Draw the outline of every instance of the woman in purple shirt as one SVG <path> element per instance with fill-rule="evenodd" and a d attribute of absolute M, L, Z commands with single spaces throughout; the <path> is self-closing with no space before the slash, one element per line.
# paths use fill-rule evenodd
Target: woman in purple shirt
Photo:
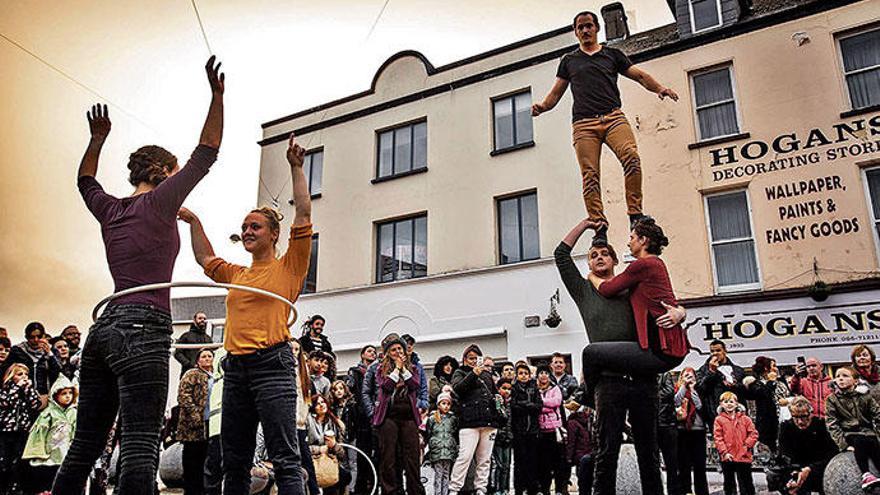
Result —
<path fill-rule="evenodd" d="M 81 494 L 94 462 L 102 452 L 109 432 L 118 412 L 120 424 L 121 465 L 117 489 L 124 494 L 150 494 L 154 493 L 159 454 L 159 442 L 168 389 L 169 353 L 172 334 L 169 289 L 136 293 L 112 300 L 89 332 L 82 354 L 77 429 L 72 445 L 56 477 L 52 494 Z M 169 282 L 180 244 L 176 221 L 178 211 L 186 197 L 205 175 L 216 158 L 222 137 L 224 77 L 212 56 L 205 66 L 212 98 L 199 143 L 186 165 L 180 168 L 174 155 L 159 146 L 144 146 L 131 154 L 128 165 L 130 182 L 136 189 L 130 197 L 118 198 L 106 193 L 95 178 L 100 153 L 111 127 L 106 105 L 95 105 L 87 115 L 92 138 L 79 166 L 78 187 L 87 207 L 100 224 L 109 268 L 117 291 L 147 284 Z"/>

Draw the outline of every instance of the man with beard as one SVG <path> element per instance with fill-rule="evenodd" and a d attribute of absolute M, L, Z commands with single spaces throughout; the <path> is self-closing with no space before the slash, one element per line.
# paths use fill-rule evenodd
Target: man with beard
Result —
<path fill-rule="evenodd" d="M 207 344 L 212 342 L 212 337 L 207 334 L 207 315 L 203 312 L 198 312 L 193 315 L 193 321 L 188 331 L 183 334 L 176 342 L 180 344 Z M 177 349 L 174 353 L 174 357 L 181 365 L 180 378 L 189 370 L 196 366 L 200 349 Z"/>
<path fill-rule="evenodd" d="M 78 369 L 80 365 L 81 353 L 80 342 L 81 344 L 81 333 L 76 325 L 70 324 L 63 329 L 60 336 L 68 343 L 69 351 L 69 364 L 75 368 Z"/>
<path fill-rule="evenodd" d="M 639 468 L 642 493 L 663 493 L 657 449 L 658 383 L 656 375 L 626 375 L 604 371 L 599 377 L 584 377 L 596 385 L 594 393 L 575 394 L 575 398 L 590 407 L 596 405 L 598 448 L 595 459 L 594 493 L 598 495 L 610 495 L 615 493 L 618 458 L 627 414 L 629 415 Z M 571 251 L 585 230 L 596 224 L 586 218 L 573 228 L 554 251 L 558 271 L 565 286 L 580 311 L 590 343 L 616 341 L 637 343 L 638 339 L 632 308 L 627 295 L 610 298 L 602 297 L 591 282 L 583 277 L 571 257 Z M 588 250 L 588 263 L 591 272 L 603 280 L 613 278 L 618 259 L 612 245 L 594 245 Z M 674 307 L 656 321 L 659 327 L 672 327 L 687 316 L 683 308 Z M 576 411 L 577 405 L 571 402 L 568 407 Z"/>

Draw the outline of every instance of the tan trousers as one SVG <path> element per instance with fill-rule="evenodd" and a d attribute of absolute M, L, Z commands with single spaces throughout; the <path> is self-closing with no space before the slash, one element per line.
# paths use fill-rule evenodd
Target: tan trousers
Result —
<path fill-rule="evenodd" d="M 457 492 L 463 488 L 472 459 L 476 463 L 476 469 L 474 483 L 474 488 L 481 493 L 485 493 L 487 489 L 491 459 L 497 428 L 485 427 L 478 428 L 462 428 L 459 432 L 459 451 L 458 456 L 453 466 L 449 484 L 449 492 Z"/>
<path fill-rule="evenodd" d="M 642 213 L 642 178 L 639 155 L 634 134 L 623 112 L 618 109 L 600 117 L 583 119 L 573 123 L 573 145 L 581 169 L 583 196 L 589 220 L 607 223 L 601 196 L 600 173 L 600 160 L 602 144 L 607 144 L 615 154 L 623 167 L 627 207 L 629 215 Z"/>

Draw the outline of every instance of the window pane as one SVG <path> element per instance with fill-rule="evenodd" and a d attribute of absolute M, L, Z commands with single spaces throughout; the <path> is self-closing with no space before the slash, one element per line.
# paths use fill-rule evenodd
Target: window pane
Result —
<path fill-rule="evenodd" d="M 394 130 L 394 172 L 395 174 L 411 170 L 412 166 L 412 147 L 411 142 L 412 138 L 411 134 L 412 130 L 410 126 Z"/>
<path fill-rule="evenodd" d="M 323 160 L 323 152 L 315 152 L 310 155 L 311 170 L 309 186 L 310 194 L 317 194 L 321 192 L 322 188 Z"/>
<path fill-rule="evenodd" d="M 695 95 L 695 100 L 698 107 L 717 102 L 732 99 L 733 93 L 729 68 L 722 69 L 700 74 L 693 76 L 693 83 Z"/>
<path fill-rule="evenodd" d="M 519 245 L 519 224 L 517 202 L 517 198 L 513 198 L 499 201 L 499 206 L 500 250 L 501 254 L 500 258 L 501 264 L 504 264 L 521 261 L 521 256 Z"/>
<path fill-rule="evenodd" d="M 414 151 L 412 168 L 415 169 L 425 168 L 427 165 L 427 123 L 424 122 L 414 125 Z"/>
<path fill-rule="evenodd" d="M 694 22 L 694 30 L 697 31 L 719 25 L 717 0 L 691 0 L 693 10 Z"/>
<path fill-rule="evenodd" d="M 536 259 L 540 258 L 540 252 L 538 224 L 537 194 L 529 194 L 520 198 L 521 217 L 522 225 L 522 246 L 523 251 L 522 256 L 522 260 Z"/>
<path fill-rule="evenodd" d="M 516 144 L 526 143 L 533 140 L 531 109 L 531 93 L 527 92 L 514 96 L 516 136 Z"/>
<path fill-rule="evenodd" d="M 304 282 L 303 293 L 312 293 L 316 292 L 317 270 L 318 248 L 318 237 L 313 235 L 311 246 L 310 262 L 306 278 Z"/>
<path fill-rule="evenodd" d="M 427 217 L 423 216 L 415 219 L 415 235 L 414 272 L 413 277 L 423 277 L 427 275 Z"/>
<path fill-rule="evenodd" d="M 873 217 L 875 221 L 880 220 L 880 169 L 872 169 L 865 174 L 868 182 L 868 186 L 873 213 Z"/>
<path fill-rule="evenodd" d="M 880 29 L 877 29 L 839 40 L 842 53 L 845 71 L 848 72 L 868 67 L 880 65 Z"/>
<path fill-rule="evenodd" d="M 880 68 L 850 75 L 846 77 L 848 87 L 853 108 L 857 109 L 880 104 Z"/>
<path fill-rule="evenodd" d="M 711 240 L 715 242 L 730 239 L 752 237 L 745 192 L 741 191 L 735 193 L 709 197 L 707 200 L 710 220 Z"/>
<path fill-rule="evenodd" d="M 758 282 L 757 264 L 755 257 L 754 242 L 750 240 L 714 246 L 716 268 L 719 287 L 754 283 Z"/>
<path fill-rule="evenodd" d="M 397 223 L 394 258 L 395 258 L 396 280 L 409 279 L 412 275 L 412 252 L 413 234 L 412 230 L 413 224 L 412 220 L 405 220 Z"/>
<path fill-rule="evenodd" d="M 702 109 L 697 110 L 698 119 L 700 127 L 700 138 L 704 140 L 716 137 L 736 134 L 739 132 L 735 105 L 733 102 L 723 104 Z"/>
<path fill-rule="evenodd" d="M 392 144 L 392 139 L 393 135 L 391 131 L 380 134 L 379 141 L 379 177 L 384 177 L 392 174 L 393 153 Z"/>
<path fill-rule="evenodd" d="M 377 280 L 381 282 L 393 280 L 394 263 L 393 256 L 394 251 L 393 230 L 393 222 L 379 226 L 377 266 Z"/>
<path fill-rule="evenodd" d="M 313 154 L 308 154 L 304 156 L 303 169 L 304 175 L 307 181 L 309 188 L 310 194 L 312 190 L 311 170 L 312 168 L 312 162 Z"/>
<path fill-rule="evenodd" d="M 513 133 L 512 99 L 510 98 L 494 101 L 494 115 L 495 149 L 498 150 L 510 147 L 514 144 Z"/>

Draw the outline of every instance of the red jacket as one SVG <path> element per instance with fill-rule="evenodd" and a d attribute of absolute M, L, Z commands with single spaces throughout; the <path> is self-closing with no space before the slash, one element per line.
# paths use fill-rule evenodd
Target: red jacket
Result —
<path fill-rule="evenodd" d="M 729 453 L 733 456 L 732 462 L 751 463 L 753 459 L 753 454 L 752 450 L 758 439 L 758 434 L 751 419 L 741 410 L 737 410 L 732 416 L 725 412 L 719 412 L 714 424 L 713 436 L 720 459 L 724 461 L 724 456 Z"/>
<path fill-rule="evenodd" d="M 803 378 L 797 375 L 793 376 L 791 391 L 794 394 L 803 395 L 810 403 L 812 407 L 814 417 L 825 418 L 826 414 L 826 400 L 832 393 L 831 382 L 831 378 L 824 374 L 818 380 L 807 377 Z"/>
<path fill-rule="evenodd" d="M 612 297 L 628 289 L 630 290 L 630 301 L 634 315 L 640 347 L 648 350 L 648 314 L 655 320 L 667 312 L 661 302 L 677 307 L 677 304 L 666 267 L 663 261 L 657 256 L 649 256 L 635 260 L 620 274 L 602 283 L 597 291 L 604 297 Z M 679 324 L 674 327 L 666 329 L 658 327 L 660 348 L 663 354 L 674 357 L 682 357 L 688 355 L 689 347 L 686 333 Z"/>

